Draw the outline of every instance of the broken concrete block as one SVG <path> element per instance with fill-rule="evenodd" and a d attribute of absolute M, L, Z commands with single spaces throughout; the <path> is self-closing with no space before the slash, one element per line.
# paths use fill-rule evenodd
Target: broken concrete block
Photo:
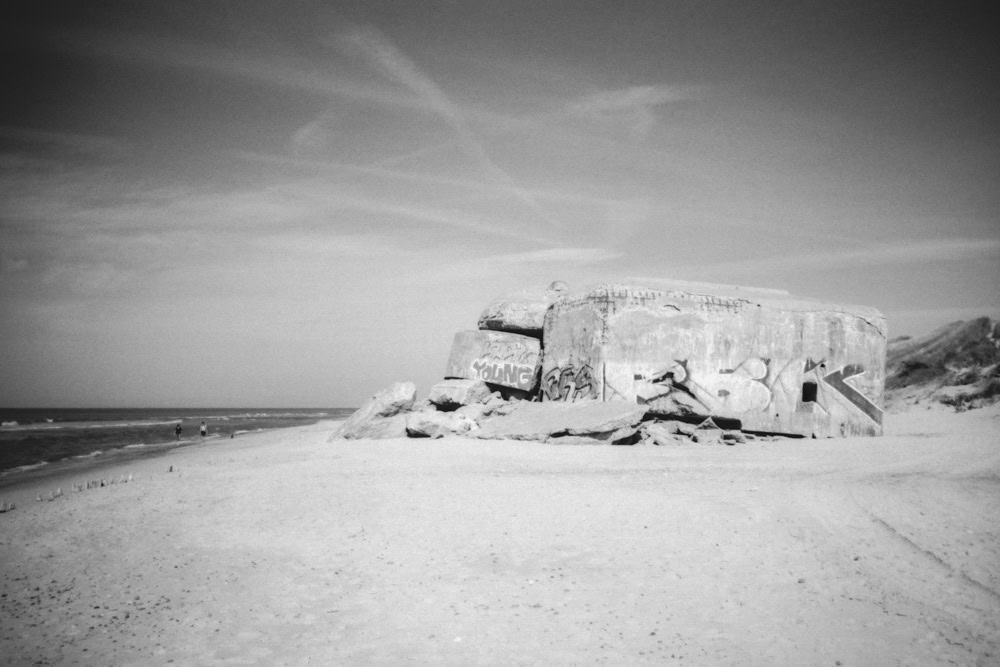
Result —
<path fill-rule="evenodd" d="M 412 408 L 416 397 L 416 388 L 413 382 L 397 382 L 387 388 L 377 392 L 356 411 L 331 435 L 330 440 L 341 438 L 384 437 L 403 437 L 399 435 L 374 436 L 369 433 L 393 432 L 398 430 L 398 424 L 381 423 L 379 420 L 396 416 Z M 405 418 L 401 432 L 405 437 Z"/>
<path fill-rule="evenodd" d="M 406 434 L 411 437 L 424 437 L 439 438 L 451 435 L 463 435 L 477 427 L 476 422 L 466 415 L 457 411 L 451 412 L 426 411 L 406 414 Z"/>
<path fill-rule="evenodd" d="M 368 399 L 353 415 L 365 414 L 375 417 L 388 417 L 411 409 L 416 399 L 416 386 L 411 382 L 397 382 L 377 392 Z"/>
<path fill-rule="evenodd" d="M 656 384 L 646 381 L 637 381 L 635 384 L 635 390 L 636 396 L 639 401 L 647 404 L 659 397 L 670 394 L 672 387 L 662 384 Z"/>
<path fill-rule="evenodd" d="M 746 443 L 746 439 L 743 433 L 737 430 L 724 430 L 722 433 L 721 438 L 724 443 L 730 445 L 741 444 Z"/>
<path fill-rule="evenodd" d="M 660 385 L 666 391 L 647 400 L 637 396 L 637 402 L 647 405 L 650 415 L 661 418 L 674 419 L 682 418 L 691 420 L 710 416 L 702 402 L 679 386 L 669 385 Z"/>
<path fill-rule="evenodd" d="M 710 445 L 717 445 L 723 443 L 721 430 L 698 430 L 691 437 L 692 441 L 699 444 Z"/>
<path fill-rule="evenodd" d="M 547 441 L 550 437 L 581 436 L 597 440 L 611 442 L 627 439 L 633 436 L 647 409 L 643 406 L 620 403 L 604 403 L 596 401 L 588 401 L 568 404 L 523 402 L 512 404 L 507 414 L 496 414 L 482 421 L 475 437 L 487 439 L 509 439 Z"/>
<path fill-rule="evenodd" d="M 549 444 L 562 445 L 598 445 L 623 444 L 623 441 L 627 441 L 631 444 L 629 435 L 618 439 L 613 432 L 591 436 L 570 435 L 550 436 L 544 441 Z"/>
<path fill-rule="evenodd" d="M 633 445 L 640 441 L 638 426 L 628 425 L 611 431 L 600 431 L 572 434 L 568 432 L 564 433 L 555 433 L 546 438 L 545 442 L 553 444 L 600 444 L 623 445 Z"/>
<path fill-rule="evenodd" d="M 498 416 L 507 414 L 516 409 L 517 407 L 522 401 L 509 401 L 505 400 L 495 401 L 491 400 L 486 404 L 489 414 Z"/>
<path fill-rule="evenodd" d="M 677 422 L 666 422 L 648 421 L 641 424 L 639 431 L 641 437 L 648 443 L 661 446 L 687 444 L 691 442 L 689 437 L 677 431 L 673 424 Z"/>
<path fill-rule="evenodd" d="M 671 432 L 686 437 L 693 436 L 696 426 L 692 424 L 675 420 L 661 420 L 657 422 L 666 426 Z"/>
<path fill-rule="evenodd" d="M 347 428 L 342 427 L 331 439 L 373 439 L 406 438 L 406 427 L 407 414 L 402 413 L 388 417 L 373 417 L 366 421 L 354 423 Z"/>
<path fill-rule="evenodd" d="M 744 430 L 822 436 L 879 435 L 882 431 L 886 346 L 885 319 L 876 309 L 834 305 L 796 298 L 776 290 L 671 282 L 655 286 L 605 285 L 559 298 L 547 311 L 544 330 L 545 351 L 540 380 L 544 401 L 602 400 L 647 403 L 652 415 L 713 416 L 739 422 Z"/>
<path fill-rule="evenodd" d="M 735 444 L 732 442 L 725 442 L 723 436 L 727 432 L 720 428 L 712 417 L 707 417 L 699 424 L 695 428 L 691 437 L 693 441 L 702 444 Z"/>
<path fill-rule="evenodd" d="M 456 333 L 445 373 L 445 378 L 478 379 L 490 384 L 529 392 L 536 387 L 541 358 L 540 344 L 537 339 L 513 333 L 480 330 L 476 331 L 464 331 Z"/>
<path fill-rule="evenodd" d="M 541 338 L 543 332 L 545 315 L 549 308 L 567 289 L 565 283 L 556 280 L 545 289 L 532 289 L 524 290 L 496 299 L 485 308 L 478 321 L 478 328 L 482 330 L 494 330 L 521 334 Z"/>
<path fill-rule="evenodd" d="M 395 382 L 387 388 L 373 395 L 372 400 L 376 405 L 375 415 L 381 417 L 388 417 L 411 409 L 416 399 L 416 388 L 414 382 Z"/>
<path fill-rule="evenodd" d="M 508 401 L 504 400 L 499 392 L 494 392 L 489 399 L 485 402 L 486 412 L 487 415 L 495 412 L 502 407 L 507 405 Z"/>
<path fill-rule="evenodd" d="M 455 410 L 456 413 L 461 414 L 476 423 L 477 426 L 489 413 L 489 411 L 486 405 L 481 403 L 476 403 L 463 406 Z"/>
<path fill-rule="evenodd" d="M 438 409 L 444 411 L 452 411 L 462 406 L 486 403 L 491 397 L 491 391 L 483 380 L 457 379 L 452 379 L 440 382 L 434 385 L 429 392 L 428 401 Z"/>

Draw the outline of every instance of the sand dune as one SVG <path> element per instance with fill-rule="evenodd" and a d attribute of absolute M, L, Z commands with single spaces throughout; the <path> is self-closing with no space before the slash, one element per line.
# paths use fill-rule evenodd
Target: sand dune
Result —
<path fill-rule="evenodd" d="M 239 438 L 101 471 L 106 480 L 132 474 L 133 481 L 74 493 L 72 485 L 96 476 L 49 478 L 0 490 L 18 509 L 0 516 L 0 652 L 9 664 L 392 664 L 404 662 L 457 664 L 682 663 L 691 664 L 996 664 L 1000 656 L 1000 414 L 995 407 L 958 414 L 934 409 L 892 416 L 887 437 L 838 440 L 779 440 L 728 447 L 564 446 L 460 439 L 326 442 L 331 423 Z M 50 502 L 34 501 L 59 486 L 65 495 Z"/>

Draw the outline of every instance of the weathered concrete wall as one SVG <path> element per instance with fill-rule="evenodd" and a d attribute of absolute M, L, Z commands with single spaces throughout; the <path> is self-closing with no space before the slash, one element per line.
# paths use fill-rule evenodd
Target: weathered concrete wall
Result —
<path fill-rule="evenodd" d="M 630 286 L 602 286 L 584 293 L 564 298 L 550 308 L 544 328 L 545 353 L 540 384 L 545 400 L 574 400 L 588 398 L 634 402 L 649 405 L 651 413 L 672 413 L 682 403 L 690 412 L 740 420 L 743 429 L 818 436 L 881 435 L 886 339 L 884 318 L 874 309 L 835 306 L 795 299 L 773 292 L 763 296 L 733 295 L 707 289 L 648 289 Z"/>
<path fill-rule="evenodd" d="M 463 331 L 456 333 L 445 373 L 445 378 L 481 379 L 489 384 L 529 391 L 536 388 L 541 354 L 539 339 L 507 332 L 479 330 L 475 331 Z"/>

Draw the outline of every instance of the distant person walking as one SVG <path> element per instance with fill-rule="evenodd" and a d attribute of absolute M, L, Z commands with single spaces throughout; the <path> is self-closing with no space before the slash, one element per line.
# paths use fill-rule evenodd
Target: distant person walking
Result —
<path fill-rule="evenodd" d="M 178 423 L 175 427 L 174 431 L 175 433 L 176 439 L 179 440 L 181 436 L 182 431 L 182 427 L 180 423 Z"/>
<path fill-rule="evenodd" d="M 203 438 L 207 435 L 207 427 L 205 421 L 202 421 L 200 427 L 200 434 Z"/>

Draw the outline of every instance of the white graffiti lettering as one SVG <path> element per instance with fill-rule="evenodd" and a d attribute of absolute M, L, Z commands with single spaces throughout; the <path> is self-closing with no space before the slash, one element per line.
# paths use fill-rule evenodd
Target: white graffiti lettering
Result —
<path fill-rule="evenodd" d="M 483 357 L 474 361 L 471 365 L 472 374 L 485 382 L 529 390 L 534 384 L 534 366 L 511 363 L 499 363 Z"/>

